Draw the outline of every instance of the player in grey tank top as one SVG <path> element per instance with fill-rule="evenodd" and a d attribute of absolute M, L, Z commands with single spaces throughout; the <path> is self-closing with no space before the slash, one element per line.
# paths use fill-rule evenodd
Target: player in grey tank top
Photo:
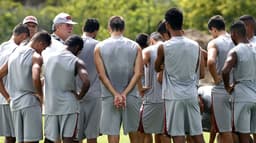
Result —
<path fill-rule="evenodd" d="M 130 139 L 132 143 L 138 142 L 138 135 L 137 131 L 139 123 L 139 110 L 140 106 L 139 104 L 140 98 L 137 92 L 136 84 L 141 75 L 142 61 L 141 49 L 139 47 L 135 42 L 123 36 L 125 23 L 122 17 L 118 16 L 114 16 L 110 18 L 108 26 L 109 26 L 111 37 L 101 42 L 96 46 L 94 54 L 95 64 L 101 80 L 102 98 L 103 96 L 102 107 L 101 128 L 101 132 L 108 135 L 108 141 L 110 142 L 119 143 L 119 137 L 120 127 L 123 122 L 124 134 L 129 133 Z"/>
<path fill-rule="evenodd" d="M 226 61 L 222 70 L 222 75 L 224 83 L 225 88 L 227 92 L 231 94 L 234 99 L 234 121 L 235 131 L 239 133 L 239 141 L 245 143 L 249 143 L 249 138 L 250 133 L 256 133 L 255 115 L 256 107 L 256 67 L 251 65 L 256 65 L 256 47 L 248 41 L 246 34 L 246 30 L 245 25 L 242 21 L 238 21 L 231 25 L 230 29 L 231 33 L 231 37 L 236 46 L 229 53 Z M 229 76 L 233 68 L 234 82 L 229 84 Z"/>
<path fill-rule="evenodd" d="M 83 40 L 78 36 L 73 35 L 69 37 L 65 42 L 65 46 L 62 51 L 57 53 L 48 60 L 45 64 L 45 116 L 45 130 L 46 142 L 49 143 L 56 141 L 60 138 L 66 143 L 70 143 L 73 141 L 77 124 L 77 119 L 72 117 L 76 116 L 79 112 L 79 105 L 78 100 L 82 99 L 85 94 L 89 88 L 89 82 L 88 75 L 83 62 L 79 59 L 76 56 L 83 47 Z M 79 93 L 76 92 L 76 75 L 78 75 L 82 81 L 81 89 Z M 60 126 L 59 128 L 55 128 L 56 124 Z M 65 128 L 70 126 L 72 128 Z M 54 120 L 51 119 L 58 119 Z"/>
<path fill-rule="evenodd" d="M 42 94 L 42 90 L 40 76 L 42 61 L 41 53 L 51 42 L 51 38 L 49 34 L 45 32 L 38 32 L 32 39 L 28 46 L 17 49 L 10 57 L 7 63 L 0 70 L 0 77 L 7 75 L 7 80 L 9 81 L 8 88 L 9 94 L 3 86 L 3 84 L 0 84 L 1 88 L 1 93 L 5 95 L 6 97 L 11 96 L 11 108 L 15 129 L 15 136 L 17 141 L 20 142 L 33 141 L 37 142 L 42 139 L 42 135 L 41 120 L 40 105 L 39 101 L 42 102 L 43 95 Z"/>
<path fill-rule="evenodd" d="M 165 65 L 164 66 L 164 71 L 163 88 L 162 90 L 164 99 L 165 99 L 167 130 L 169 135 L 172 135 L 174 142 L 185 142 L 185 134 L 191 135 L 195 142 L 200 143 L 204 143 L 202 132 L 201 118 L 199 106 L 197 98 L 197 84 L 199 78 L 197 74 L 198 67 L 200 63 L 199 56 L 200 58 L 200 49 L 199 44 L 183 36 L 182 24 L 183 22 L 183 14 L 179 9 L 175 8 L 170 8 L 165 14 L 166 25 L 167 29 L 171 34 L 172 38 L 159 47 L 157 57 L 155 64 L 155 69 L 157 72 L 161 70 L 161 66 Z M 179 121 L 182 117 L 185 121 Z M 199 67 L 204 68 L 203 65 Z"/>
<path fill-rule="evenodd" d="M 19 24 L 14 27 L 12 37 L 9 41 L 5 42 L 0 45 L 0 66 L 4 65 L 6 61 L 8 61 L 9 56 L 10 56 L 22 42 L 29 37 L 29 30 L 26 25 Z M 11 113 L 9 104 L 10 100 L 10 98 L 6 98 L 0 94 L 0 136 L 6 136 L 5 141 L 7 143 L 14 143 L 15 141 L 14 129 L 13 124 L 11 117 Z M 3 82 L 6 89 L 8 89 L 8 82 L 5 76 L 3 79 Z"/>
<path fill-rule="evenodd" d="M 223 17 L 219 15 L 214 15 L 216 16 L 211 17 L 209 21 L 208 22 L 208 28 L 210 32 L 214 39 L 209 42 L 207 47 L 208 53 L 207 64 L 210 73 L 213 78 L 214 83 L 215 85 L 212 89 L 212 103 L 213 113 L 211 118 L 215 120 L 211 120 L 212 127 L 211 131 L 216 131 L 220 132 L 220 139 L 224 142 L 232 142 L 232 114 L 230 101 L 230 97 L 224 88 L 221 76 L 221 70 L 223 66 L 226 59 L 227 54 L 234 46 L 234 45 L 229 35 L 225 30 L 225 23 Z M 211 133 L 210 143 L 214 142 L 213 138 Z M 226 116 L 224 120 L 223 115 L 227 115 Z M 214 128 L 217 127 L 217 129 Z"/>
<path fill-rule="evenodd" d="M 157 50 L 163 40 L 161 35 L 157 32 L 155 32 L 150 35 L 150 41 L 151 45 L 143 50 L 143 55 L 144 71 L 145 81 L 149 83 L 144 83 L 147 90 L 144 91 L 142 110 L 141 116 L 141 123 L 143 127 L 143 128 L 142 132 L 145 134 L 144 138 L 144 142 L 148 142 L 148 141 L 152 140 L 152 134 L 155 134 L 155 142 L 159 142 L 160 140 L 164 142 L 170 142 L 170 138 L 164 135 L 164 120 L 165 114 L 164 105 L 164 101 L 162 98 L 162 87 L 160 83 L 158 82 L 157 77 L 157 73 L 154 69 L 154 65 L 157 55 Z"/>
<path fill-rule="evenodd" d="M 250 15 L 244 15 L 239 18 L 239 19 L 243 21 L 245 23 L 246 29 L 247 37 L 251 43 L 254 43 L 252 44 L 256 45 L 256 40 L 255 31 L 256 27 L 255 29 L 256 23 L 254 17 Z M 256 133 L 253 133 L 253 136 L 255 142 L 256 140 Z M 256 116 L 256 112 L 252 113 L 255 114 L 255 118 Z M 255 121 L 256 119 L 256 118 L 254 119 Z"/>
<path fill-rule="evenodd" d="M 85 137 L 87 140 L 87 142 L 93 143 L 97 143 L 97 138 L 100 134 L 99 130 L 101 110 L 101 95 L 100 82 L 96 69 L 94 61 L 94 50 L 96 45 L 99 41 L 95 40 L 98 31 L 100 26 L 98 20 L 94 18 L 90 18 L 88 19 L 87 19 L 83 28 L 83 33 L 82 38 L 84 42 L 84 47 L 81 52 L 78 56 L 80 59 L 84 61 L 86 69 L 87 70 L 90 81 L 90 87 L 88 91 L 84 97 L 80 101 L 79 127 L 78 136 L 78 140 L 83 140 Z M 79 77 L 77 77 L 77 87 L 81 88 L 80 87 L 79 85 L 81 85 L 81 81 Z M 77 90 L 80 91 L 80 89 Z"/>

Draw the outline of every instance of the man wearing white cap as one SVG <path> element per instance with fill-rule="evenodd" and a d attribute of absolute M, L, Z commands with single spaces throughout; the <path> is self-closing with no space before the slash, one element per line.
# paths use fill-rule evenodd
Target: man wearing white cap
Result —
<path fill-rule="evenodd" d="M 52 39 L 52 43 L 50 47 L 46 48 L 46 49 L 42 54 L 45 61 L 47 61 L 50 56 L 58 51 L 63 49 L 64 42 L 72 33 L 73 29 L 73 25 L 78 23 L 72 21 L 72 20 L 71 16 L 69 14 L 62 12 L 55 16 L 54 20 L 53 18 L 53 23 L 52 28 L 53 32 L 51 35 Z"/>
<path fill-rule="evenodd" d="M 72 20 L 71 16 L 69 14 L 65 13 L 61 12 L 63 13 L 60 13 L 54 18 L 53 23 L 53 28 L 52 26 L 54 33 L 52 35 L 53 38 L 61 42 L 61 43 L 65 43 L 64 42 L 72 33 L 73 29 L 73 25 L 78 23 L 72 21 Z"/>
<path fill-rule="evenodd" d="M 30 38 L 29 36 L 30 40 L 34 35 L 37 31 L 38 33 L 38 21 L 36 17 L 34 16 L 26 16 L 23 20 L 23 24 L 27 25 L 29 29 L 30 33 Z"/>

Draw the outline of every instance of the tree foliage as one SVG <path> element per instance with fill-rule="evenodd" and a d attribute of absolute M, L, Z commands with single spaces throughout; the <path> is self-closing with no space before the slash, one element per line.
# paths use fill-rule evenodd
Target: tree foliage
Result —
<path fill-rule="evenodd" d="M 185 24 L 186 28 L 193 28 L 201 30 L 207 30 L 207 25 L 208 19 L 214 15 L 222 15 L 225 19 L 226 22 L 228 26 L 235 20 L 236 20 L 241 16 L 247 14 L 251 15 L 255 17 L 256 15 L 256 11 L 254 10 L 256 6 L 256 1 L 254 0 L 202 0 L 192 0 L 194 1 L 188 0 L 179 0 L 177 3 L 178 7 L 181 7 L 184 12 L 185 16 Z"/>
<path fill-rule="evenodd" d="M 37 7 L 26 7 L 21 5 L 20 3 L 8 0 L 1 3 L 0 7 L 1 11 L 0 20 L 1 21 L 0 26 L 5 27 L 0 30 L 1 35 L 0 36 L 2 41 L 6 40 L 10 37 L 12 29 L 17 23 L 21 22 L 23 18 L 27 15 L 33 15 L 38 18 L 40 27 L 45 30 L 51 32 L 52 20 L 58 13 L 63 12 L 69 13 L 72 17 L 74 21 L 78 22 L 78 24 L 74 26 L 74 33 L 80 35 L 82 32 L 82 27 L 86 18 L 94 17 L 98 19 L 100 23 L 100 30 L 98 35 L 98 39 L 102 40 L 108 37 L 109 35 L 107 28 L 107 23 L 110 16 L 117 15 L 123 16 L 126 22 L 126 26 L 125 35 L 133 40 L 137 34 L 143 32 L 150 33 L 156 30 L 156 26 L 159 21 L 163 19 L 163 15 L 166 10 L 171 3 L 171 2 L 163 0 L 159 3 L 157 0 L 153 1 L 149 0 L 148 1 L 130 0 L 129 1 L 123 0 L 82 0 L 57 0 L 59 1 L 51 0 L 47 0 L 44 4 Z"/>
<path fill-rule="evenodd" d="M 123 16 L 126 22 L 126 28 L 125 35 L 133 40 L 137 34 L 142 32 L 149 33 L 155 31 L 157 23 L 164 18 L 164 14 L 167 9 L 176 6 L 183 10 L 185 18 L 184 19 L 185 29 L 197 29 L 207 31 L 207 22 L 210 17 L 217 14 L 223 15 L 228 25 L 235 19 L 245 14 L 249 14 L 256 17 L 256 12 L 254 9 L 256 6 L 256 1 L 252 0 L 239 0 L 235 1 L 231 0 L 158 0 L 99 0 L 46 0 L 37 0 L 39 4 L 36 6 L 30 7 L 32 6 L 23 5 L 26 0 L 22 0 L 22 3 L 17 0 L 2 0 L 0 3 L 0 42 L 6 41 L 10 38 L 13 27 L 20 22 L 21 22 L 26 15 L 33 15 L 37 17 L 39 21 L 40 28 L 51 32 L 52 21 L 56 14 L 63 12 L 69 13 L 78 24 L 74 26 L 74 34 L 81 34 L 83 24 L 86 18 L 94 17 L 100 21 L 100 29 L 98 37 L 99 40 L 106 39 L 109 35 L 107 28 L 107 23 L 110 16 L 117 15 Z"/>

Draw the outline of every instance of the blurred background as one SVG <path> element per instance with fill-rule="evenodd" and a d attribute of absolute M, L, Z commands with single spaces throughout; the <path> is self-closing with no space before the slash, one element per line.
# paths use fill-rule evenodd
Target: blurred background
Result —
<path fill-rule="evenodd" d="M 185 18 L 184 21 L 184 28 L 189 30 L 184 31 L 190 37 L 198 39 L 204 42 L 209 40 L 209 37 L 204 37 L 208 35 L 207 25 L 208 19 L 212 16 L 218 14 L 222 15 L 225 19 L 228 27 L 232 22 L 233 20 L 245 14 L 249 14 L 256 17 L 256 0 L 180 0 L 0 0 L 0 43 L 9 39 L 13 28 L 17 23 L 22 22 L 23 18 L 28 15 L 33 15 L 37 17 L 39 21 L 39 28 L 51 32 L 52 21 L 56 14 L 63 12 L 69 13 L 72 16 L 73 20 L 80 23 L 74 26 L 74 34 L 80 35 L 82 32 L 82 26 L 86 18 L 94 17 L 100 21 L 100 30 L 97 39 L 102 40 L 108 37 L 107 24 L 109 17 L 113 15 L 122 15 L 126 21 L 126 27 L 125 36 L 134 39 L 137 34 L 142 32 L 150 34 L 151 32 L 155 31 L 157 25 L 164 17 L 166 10 L 172 7 L 179 7 L 184 13 Z"/>

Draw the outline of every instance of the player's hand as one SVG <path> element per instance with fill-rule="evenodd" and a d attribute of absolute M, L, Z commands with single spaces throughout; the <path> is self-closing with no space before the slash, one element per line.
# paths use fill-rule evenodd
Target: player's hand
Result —
<path fill-rule="evenodd" d="M 39 101 L 41 107 L 42 107 L 43 101 L 43 95 L 37 94 L 36 95 L 36 96 Z"/>
<path fill-rule="evenodd" d="M 143 97 L 144 97 L 145 92 L 151 88 L 152 87 L 142 87 L 142 88 L 139 92 L 140 96 Z"/>
<path fill-rule="evenodd" d="M 119 109 L 121 108 L 123 103 L 123 99 L 121 95 L 120 94 L 116 94 L 114 97 L 114 106 Z"/>
<path fill-rule="evenodd" d="M 231 84 L 233 85 L 229 85 L 228 87 L 225 87 L 226 91 L 230 94 L 233 92 L 234 88 L 234 84 Z"/>
<path fill-rule="evenodd" d="M 10 97 L 6 99 L 7 103 L 10 104 L 11 97 L 10 99 Z"/>
<path fill-rule="evenodd" d="M 81 100 L 82 99 L 82 95 L 81 97 L 80 93 L 77 92 L 73 90 L 71 92 L 73 93 L 77 100 Z"/>
<path fill-rule="evenodd" d="M 214 84 L 217 85 L 221 83 L 222 82 L 222 78 L 219 74 L 215 80 L 214 78 Z"/>

